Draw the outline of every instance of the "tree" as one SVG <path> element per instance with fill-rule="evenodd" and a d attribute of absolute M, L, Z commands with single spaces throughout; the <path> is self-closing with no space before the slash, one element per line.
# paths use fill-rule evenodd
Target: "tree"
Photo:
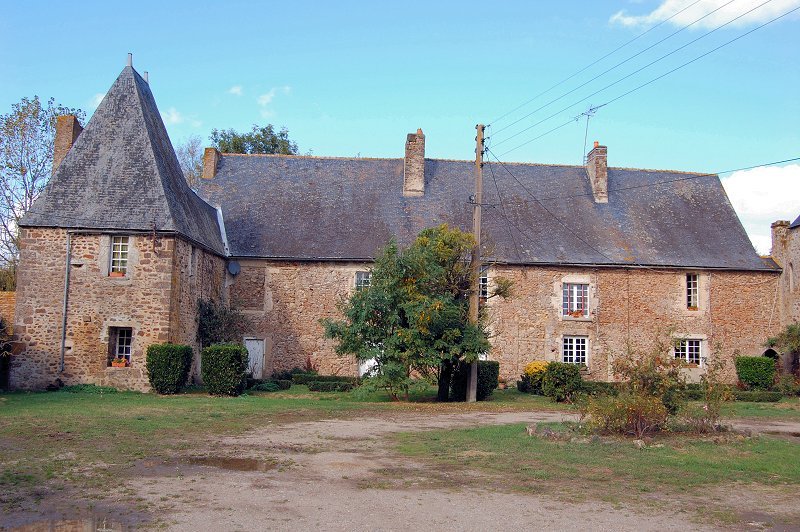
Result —
<path fill-rule="evenodd" d="M 175 151 L 182 171 L 189 186 L 194 189 L 202 176 L 203 168 L 203 159 L 204 149 L 202 139 L 198 136 L 194 135 L 187 138 L 183 143 L 178 145 Z"/>
<path fill-rule="evenodd" d="M 86 118 L 83 111 L 56 104 L 51 97 L 43 107 L 38 96 L 24 99 L 13 105 L 10 113 L 0 116 L 0 268 L 14 275 L 18 257 L 18 221 L 31 207 L 50 179 L 52 172 L 56 119 L 58 115 L 74 114 L 82 121 Z"/>
<path fill-rule="evenodd" d="M 214 147 L 220 151 L 226 153 L 259 154 L 273 154 L 296 155 L 298 151 L 298 145 L 289 138 L 288 131 L 284 126 L 276 133 L 272 124 L 261 127 L 254 125 L 250 132 L 239 133 L 232 129 L 224 130 L 213 129 L 210 138 Z"/>
<path fill-rule="evenodd" d="M 409 378 L 413 373 L 437 378 L 439 386 L 438 399 L 447 400 L 453 367 L 461 360 L 471 362 L 489 349 L 484 316 L 476 326 L 468 322 L 468 299 L 470 287 L 469 255 L 474 241 L 470 234 L 443 225 L 422 231 L 410 246 L 402 250 L 393 242 L 386 246 L 376 260 L 369 287 L 355 292 L 339 306 L 344 317 L 343 321 L 323 320 L 327 337 L 337 340 L 336 351 L 339 355 L 352 354 L 361 362 L 375 359 L 375 375 L 383 380 L 395 399 L 399 393 L 408 394 Z M 507 289 L 508 283 L 499 283 Z"/>

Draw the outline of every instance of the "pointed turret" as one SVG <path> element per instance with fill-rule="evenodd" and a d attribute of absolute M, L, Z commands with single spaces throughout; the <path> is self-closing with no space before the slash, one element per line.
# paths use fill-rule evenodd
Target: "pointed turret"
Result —
<path fill-rule="evenodd" d="M 54 227 L 79 229 L 154 231 L 179 234 L 216 253 L 225 254 L 216 210 L 193 192 L 186 183 L 148 83 L 130 66 L 126 66 L 107 93 L 84 130 L 56 170 L 50 183 L 19 224 L 24 227 Z"/>

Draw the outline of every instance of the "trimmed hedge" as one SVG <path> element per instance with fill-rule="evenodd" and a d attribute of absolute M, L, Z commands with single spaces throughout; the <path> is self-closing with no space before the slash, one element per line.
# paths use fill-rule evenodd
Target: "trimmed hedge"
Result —
<path fill-rule="evenodd" d="M 291 379 L 294 384 L 307 384 L 311 382 L 343 382 L 355 385 L 359 383 L 359 377 L 328 375 L 319 375 L 315 373 L 297 373 L 292 375 Z"/>
<path fill-rule="evenodd" d="M 735 358 L 735 365 L 738 378 L 747 388 L 756 389 L 769 389 L 774 383 L 776 369 L 775 360 L 771 358 L 761 356 L 757 357 L 741 356 Z"/>
<path fill-rule="evenodd" d="M 582 388 L 583 384 L 579 365 L 559 362 L 551 362 L 546 369 L 542 378 L 542 391 L 545 396 L 549 397 L 558 402 L 571 401 L 576 392 L 580 392 Z"/>
<path fill-rule="evenodd" d="M 354 382 L 336 381 L 311 381 L 307 383 L 307 385 L 310 391 L 319 392 L 346 392 L 352 390 L 355 386 Z"/>
<path fill-rule="evenodd" d="M 616 396 L 619 394 L 619 390 L 616 384 L 611 382 L 593 381 L 582 381 L 580 391 L 588 395 L 595 396 Z"/>
<path fill-rule="evenodd" d="M 292 380 L 274 379 L 275 378 L 267 379 L 257 379 L 247 378 L 247 390 L 255 390 L 257 386 L 264 384 L 270 384 L 276 386 L 280 390 L 287 390 L 291 388 L 292 384 Z"/>
<path fill-rule="evenodd" d="M 160 394 L 176 394 L 185 385 L 188 379 L 193 356 L 192 348 L 187 345 L 166 343 L 148 345 L 146 356 L 146 370 L 150 384 L 155 391 Z"/>
<path fill-rule="evenodd" d="M 201 357 L 201 372 L 203 381 L 207 388 L 209 393 L 213 395 L 224 395 L 239 396 L 245 388 L 248 365 L 248 351 L 244 346 L 229 343 L 212 345 L 203 349 Z"/>
<path fill-rule="evenodd" d="M 304 374 L 308 372 L 298 367 L 295 367 L 290 370 L 286 370 L 278 371 L 273 372 L 271 376 L 271 380 L 287 380 L 291 381 L 294 374 Z"/>
<path fill-rule="evenodd" d="M 250 390 L 255 391 L 272 392 L 276 392 L 281 390 L 275 381 L 264 381 L 250 388 Z"/>
<path fill-rule="evenodd" d="M 783 394 L 779 392 L 765 391 L 761 390 L 751 391 L 734 390 L 733 395 L 736 401 L 759 402 L 776 402 L 783 398 Z"/>
<path fill-rule="evenodd" d="M 499 385 L 499 362 L 495 361 L 478 361 L 478 371 L 476 397 L 479 402 L 487 399 Z M 466 401 L 467 384 L 470 372 L 470 364 L 462 361 L 456 367 L 452 376 L 451 387 L 450 400 L 455 401 Z"/>

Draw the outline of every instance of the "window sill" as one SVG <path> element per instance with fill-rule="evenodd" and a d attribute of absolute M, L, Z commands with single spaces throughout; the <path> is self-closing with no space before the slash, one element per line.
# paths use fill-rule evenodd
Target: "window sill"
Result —
<path fill-rule="evenodd" d="M 585 322 L 590 322 L 594 319 L 591 315 L 587 316 L 583 316 L 577 317 L 561 315 L 560 317 L 562 321 Z"/>

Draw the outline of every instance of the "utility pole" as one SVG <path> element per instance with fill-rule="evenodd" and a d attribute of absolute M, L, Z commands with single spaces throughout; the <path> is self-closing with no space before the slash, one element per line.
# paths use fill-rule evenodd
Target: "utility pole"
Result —
<path fill-rule="evenodd" d="M 473 234 L 475 242 L 472 252 L 470 267 L 471 273 L 471 286 L 469 304 L 469 322 L 477 325 L 479 314 L 479 291 L 481 262 L 480 258 L 481 238 L 482 176 L 484 145 L 484 125 L 479 123 L 476 127 L 477 133 L 476 137 L 475 164 L 475 190 L 473 200 Z M 476 359 L 471 365 L 467 389 L 466 402 L 476 402 L 478 363 Z"/>

